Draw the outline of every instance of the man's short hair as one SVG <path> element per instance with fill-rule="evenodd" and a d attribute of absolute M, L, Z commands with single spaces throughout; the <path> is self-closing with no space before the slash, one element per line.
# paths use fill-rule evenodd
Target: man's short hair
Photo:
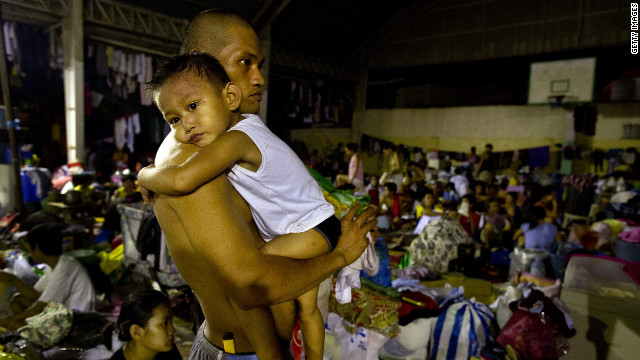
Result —
<path fill-rule="evenodd" d="M 35 248 L 36 244 L 41 252 L 49 256 L 62 255 L 62 225 L 56 222 L 46 222 L 35 226 L 28 232 L 27 239 L 32 252 Z"/>
<path fill-rule="evenodd" d="M 198 14 L 189 24 L 186 29 L 180 52 L 180 54 L 188 53 L 194 51 L 207 52 L 215 56 L 219 54 L 223 48 L 230 43 L 229 28 L 233 26 L 238 26 L 253 29 L 250 23 L 236 14 L 218 9 L 209 9 Z"/>
<path fill-rule="evenodd" d="M 158 92 L 161 87 L 169 78 L 186 71 L 198 76 L 203 79 L 209 81 L 216 90 L 221 91 L 230 80 L 224 69 L 217 59 L 210 55 L 202 52 L 191 53 L 179 55 L 171 59 L 160 67 L 154 74 L 151 80 L 147 84 L 148 90 L 154 93 Z"/>

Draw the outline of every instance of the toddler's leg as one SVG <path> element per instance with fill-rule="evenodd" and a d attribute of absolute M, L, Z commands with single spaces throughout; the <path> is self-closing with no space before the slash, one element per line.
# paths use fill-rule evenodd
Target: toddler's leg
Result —
<path fill-rule="evenodd" d="M 266 243 L 260 249 L 264 254 L 283 256 L 298 259 L 306 259 L 321 255 L 329 251 L 329 246 L 326 239 L 320 233 L 312 229 L 301 233 L 292 233 L 279 236 Z"/>
<path fill-rule="evenodd" d="M 324 323 L 321 313 L 317 306 L 318 285 L 311 290 L 296 299 L 299 310 L 298 315 L 300 319 L 304 345 L 305 358 L 309 360 L 323 359 L 324 338 L 325 334 Z M 327 252 L 329 248 L 327 241 L 321 234 L 313 229 L 302 233 L 286 234 L 273 239 L 260 248 L 263 253 L 301 259 L 311 258 Z M 293 313 L 284 306 L 277 310 L 272 306 L 273 313 L 277 323 L 279 332 L 289 331 L 286 338 L 290 338 L 293 325 Z M 282 314 L 282 308 L 286 313 Z M 286 322 L 280 320 L 286 318 Z"/>
<path fill-rule="evenodd" d="M 303 343 L 305 355 L 305 359 L 310 360 L 319 360 L 323 359 L 323 353 L 325 333 L 324 321 L 321 313 L 317 305 L 318 292 L 319 288 L 316 287 L 296 299 L 299 309 L 299 317 L 303 339 Z"/>

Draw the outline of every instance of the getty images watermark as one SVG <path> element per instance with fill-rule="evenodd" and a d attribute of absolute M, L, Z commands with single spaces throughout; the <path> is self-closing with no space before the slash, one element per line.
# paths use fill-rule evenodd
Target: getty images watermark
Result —
<path fill-rule="evenodd" d="M 639 47 L 638 40 L 638 3 L 631 3 L 630 21 L 631 49 L 631 54 L 638 54 Z"/>

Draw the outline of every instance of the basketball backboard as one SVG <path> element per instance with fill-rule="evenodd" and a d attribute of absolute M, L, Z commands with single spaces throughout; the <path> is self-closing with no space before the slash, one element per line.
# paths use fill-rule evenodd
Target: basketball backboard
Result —
<path fill-rule="evenodd" d="M 535 62 L 531 64 L 528 97 L 528 104 L 548 104 L 557 105 L 571 103 L 588 103 L 593 101 L 595 71 L 596 57 L 591 58 L 585 58 L 555 61 Z"/>

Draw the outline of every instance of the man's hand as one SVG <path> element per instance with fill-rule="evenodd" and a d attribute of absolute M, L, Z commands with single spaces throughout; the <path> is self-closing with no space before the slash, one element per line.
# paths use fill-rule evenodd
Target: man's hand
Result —
<path fill-rule="evenodd" d="M 364 251 L 368 243 L 366 236 L 368 232 L 374 229 L 377 222 L 377 218 L 376 214 L 378 210 L 376 206 L 367 206 L 357 217 L 356 214 L 363 204 L 356 202 L 350 206 L 347 212 L 341 220 L 341 235 L 337 244 L 333 252 L 344 257 L 346 266 L 354 262 Z"/>

